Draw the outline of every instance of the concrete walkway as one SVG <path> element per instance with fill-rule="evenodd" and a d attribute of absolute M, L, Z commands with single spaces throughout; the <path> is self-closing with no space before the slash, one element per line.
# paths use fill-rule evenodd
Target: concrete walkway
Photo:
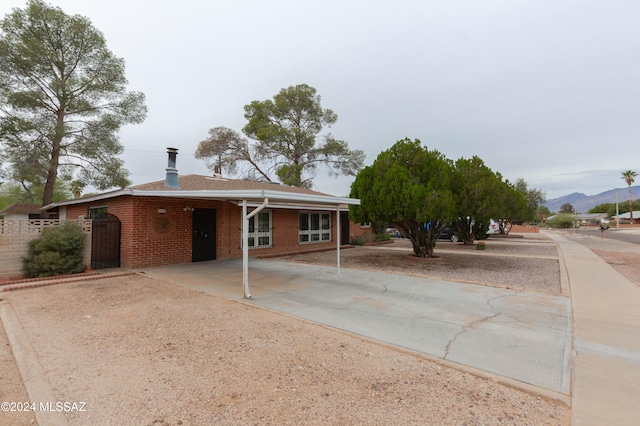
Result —
<path fill-rule="evenodd" d="M 561 247 L 569 278 L 574 318 L 574 371 L 572 387 L 572 417 L 574 425 L 640 425 L 640 288 L 629 281 L 586 247 L 553 233 L 548 233 Z"/>
<path fill-rule="evenodd" d="M 524 387 L 568 403 L 570 390 L 571 330 L 570 299 L 565 297 L 400 275 L 343 268 L 341 276 L 336 276 L 336 268 L 272 260 L 251 259 L 249 273 L 252 298 L 250 303 L 330 326 L 456 364 L 491 373 L 492 377 L 515 386 Z M 242 294 L 241 260 L 224 260 L 144 269 L 145 274 L 202 291 L 240 300 Z"/>

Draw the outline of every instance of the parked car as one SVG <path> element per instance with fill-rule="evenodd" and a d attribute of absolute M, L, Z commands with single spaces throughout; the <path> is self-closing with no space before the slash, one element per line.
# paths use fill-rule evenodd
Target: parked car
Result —
<path fill-rule="evenodd" d="M 489 235 L 500 234 L 500 227 L 499 223 L 494 221 L 495 220 L 490 220 L 489 228 L 486 233 L 489 237 Z"/>
<path fill-rule="evenodd" d="M 387 228 L 386 232 L 393 238 L 404 238 L 400 231 L 395 228 Z"/>
<path fill-rule="evenodd" d="M 454 242 L 458 242 L 460 238 L 456 235 L 454 233 L 450 228 L 445 228 L 447 229 L 443 230 L 439 237 L 439 239 L 445 239 Z"/>

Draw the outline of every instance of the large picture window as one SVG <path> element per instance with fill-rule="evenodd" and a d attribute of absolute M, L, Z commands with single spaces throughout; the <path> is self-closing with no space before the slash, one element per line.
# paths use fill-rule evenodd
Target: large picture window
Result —
<path fill-rule="evenodd" d="M 272 229 L 271 222 L 271 211 L 262 211 L 249 219 L 249 227 L 248 246 L 250 249 L 255 248 L 266 248 L 271 247 L 272 238 L 271 229 Z"/>
<path fill-rule="evenodd" d="M 331 241 L 331 217 L 330 213 L 322 213 L 306 212 L 299 214 L 299 243 L 314 243 Z"/>

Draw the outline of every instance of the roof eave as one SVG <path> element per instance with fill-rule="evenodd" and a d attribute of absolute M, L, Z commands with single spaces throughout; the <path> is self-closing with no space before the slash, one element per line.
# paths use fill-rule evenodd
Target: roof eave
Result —
<path fill-rule="evenodd" d="M 143 190 L 128 188 L 113 191 L 86 197 L 57 202 L 41 207 L 41 210 L 48 210 L 52 208 L 82 203 L 93 202 L 126 195 L 134 196 L 201 199 L 229 201 L 234 200 L 248 200 L 259 201 L 267 198 L 271 201 L 276 202 L 292 202 L 331 205 L 337 206 L 341 204 L 352 205 L 360 205 L 360 200 L 352 198 L 331 196 L 279 191 L 273 190 Z"/>
<path fill-rule="evenodd" d="M 132 190 L 130 195 L 137 196 L 163 197 L 176 198 L 188 198 L 211 199 L 228 201 L 233 200 L 254 200 L 258 201 L 267 198 L 271 201 L 283 201 L 335 205 L 339 204 L 356 205 L 361 204 L 359 199 L 331 196 L 269 190 L 183 190 L 175 191 L 157 190 L 153 191 L 141 190 Z"/>
<path fill-rule="evenodd" d="M 103 193 L 85 197 L 72 199 L 59 202 L 55 202 L 45 206 L 41 206 L 40 210 L 48 210 L 52 208 L 82 203 L 98 201 L 125 195 L 132 195 L 132 189 L 126 188 Z"/>

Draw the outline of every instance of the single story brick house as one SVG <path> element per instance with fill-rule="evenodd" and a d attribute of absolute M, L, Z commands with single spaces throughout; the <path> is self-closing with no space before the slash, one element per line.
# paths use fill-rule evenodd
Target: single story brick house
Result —
<path fill-rule="evenodd" d="M 329 195 L 302 188 L 269 183 L 225 178 L 218 176 L 187 175 L 179 176 L 175 167 L 177 149 L 169 148 L 169 163 L 165 180 L 138 185 L 112 191 L 50 204 L 41 209 L 57 214 L 60 219 L 77 219 L 82 217 L 93 219 L 92 252 L 92 267 L 96 268 L 118 266 L 131 269 L 212 260 L 336 248 L 338 252 L 338 269 L 340 245 L 349 244 L 351 238 L 369 230 L 365 227 L 350 222 L 348 218 L 348 205 L 359 204 L 359 200 Z M 118 223 L 118 231 L 102 233 L 102 220 Z M 108 259 L 117 256 L 116 262 L 94 262 L 105 244 Z"/>

